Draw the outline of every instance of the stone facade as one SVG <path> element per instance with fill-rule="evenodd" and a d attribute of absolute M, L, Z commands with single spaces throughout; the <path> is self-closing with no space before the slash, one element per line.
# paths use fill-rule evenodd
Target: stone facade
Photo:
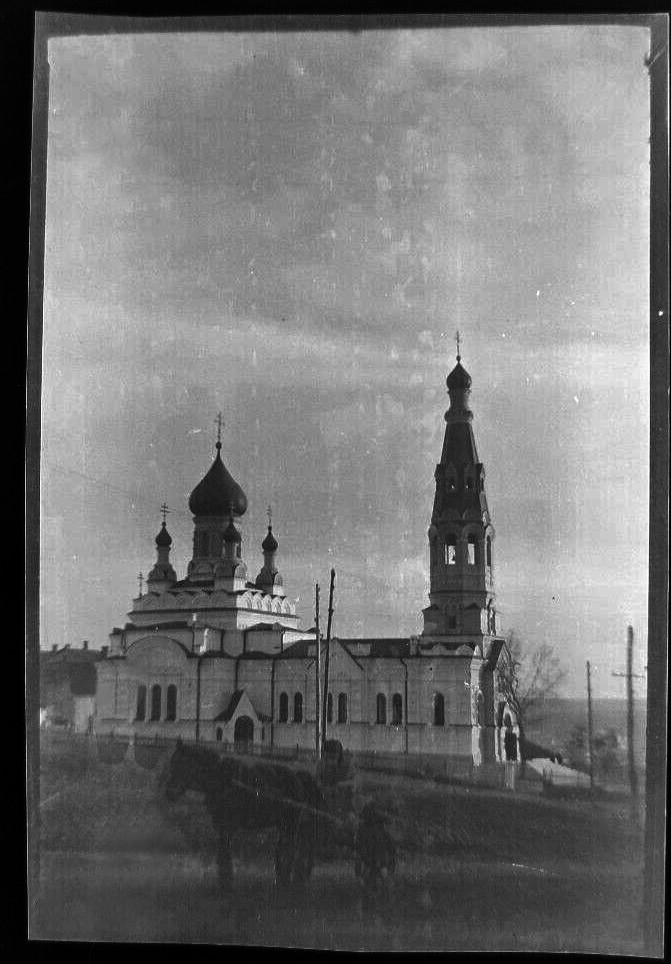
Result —
<path fill-rule="evenodd" d="M 178 580 L 169 558 L 171 540 L 164 521 L 156 540 L 157 560 L 147 582 L 147 592 L 134 599 L 126 626 L 112 631 L 108 658 L 98 666 L 96 732 L 166 736 L 277 747 L 315 747 L 315 630 L 301 631 L 295 609 L 288 601 L 276 562 L 278 543 L 270 525 L 262 546 L 264 564 L 253 582 L 242 557 L 242 538 L 235 521 L 246 512 L 247 497 L 221 462 L 219 440 L 213 465 L 192 494 L 189 505 L 194 516 L 193 554 L 184 580 Z M 502 644 L 495 607 L 492 526 L 484 488 L 484 466 L 478 461 L 468 404 L 471 380 L 458 359 L 447 380 L 450 404 L 441 459 L 436 468 L 436 493 L 429 531 L 430 591 L 422 635 L 403 639 L 335 639 L 331 640 L 326 734 L 350 750 L 451 755 L 472 758 L 475 764 L 501 758 L 503 715 L 512 716 L 495 692 L 495 669 Z"/>

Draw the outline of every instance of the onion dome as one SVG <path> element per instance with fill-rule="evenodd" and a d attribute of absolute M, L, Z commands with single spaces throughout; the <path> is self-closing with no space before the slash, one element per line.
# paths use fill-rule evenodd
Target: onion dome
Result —
<path fill-rule="evenodd" d="M 244 492 L 225 467 L 221 459 L 220 453 L 221 443 L 217 442 L 217 452 L 214 462 L 207 473 L 191 494 L 189 501 L 190 511 L 196 516 L 219 516 L 226 515 L 230 512 L 236 516 L 241 516 L 247 511 L 247 498 Z"/>
<path fill-rule="evenodd" d="M 270 524 L 268 527 L 268 534 L 264 539 L 262 543 L 262 549 L 266 552 L 275 552 L 278 548 L 278 543 L 272 532 L 272 527 Z"/>
<path fill-rule="evenodd" d="M 241 535 L 237 528 L 235 527 L 232 514 L 231 516 L 228 525 L 223 534 L 223 539 L 225 543 L 236 543 L 240 544 L 242 540 Z"/>
<path fill-rule="evenodd" d="M 172 539 L 170 535 L 167 530 L 165 521 L 163 521 L 161 529 L 157 536 L 156 535 L 155 543 L 157 547 L 170 547 L 172 544 Z"/>
<path fill-rule="evenodd" d="M 472 383 L 472 379 L 468 373 L 463 367 L 460 362 L 460 356 L 457 356 L 457 364 L 447 377 L 446 382 L 448 391 L 465 391 L 469 390 Z"/>

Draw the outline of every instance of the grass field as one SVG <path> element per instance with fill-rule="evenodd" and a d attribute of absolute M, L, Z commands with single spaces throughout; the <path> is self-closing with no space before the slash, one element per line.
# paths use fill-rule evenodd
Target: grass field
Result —
<path fill-rule="evenodd" d="M 399 866 L 386 891 L 370 903 L 355 878 L 350 852 L 343 848 L 323 854 L 305 894 L 277 894 L 273 881 L 273 833 L 238 835 L 234 850 L 236 877 L 233 893 L 226 898 L 216 887 L 211 826 L 198 795 L 188 794 L 177 804 L 167 804 L 161 783 L 161 766 L 149 771 L 135 763 L 102 764 L 89 757 L 85 744 L 46 745 L 42 761 L 41 885 L 32 896 L 31 937 L 50 939 L 230 943 L 370 950 L 561 950 L 640 954 L 641 834 L 618 807 L 607 803 L 566 803 L 529 795 L 480 790 L 362 772 L 340 790 L 339 813 L 356 812 L 371 797 L 389 817 L 389 828 L 399 847 Z"/>

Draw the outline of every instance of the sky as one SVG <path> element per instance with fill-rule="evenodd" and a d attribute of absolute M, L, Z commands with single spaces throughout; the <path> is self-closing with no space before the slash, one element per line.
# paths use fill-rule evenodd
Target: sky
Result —
<path fill-rule="evenodd" d="M 479 456 L 486 466 L 488 503 L 496 531 L 494 558 L 497 601 L 505 630 L 514 630 L 528 647 L 550 642 L 567 668 L 566 695 L 583 695 L 586 659 L 592 660 L 594 696 L 622 696 L 627 624 L 636 630 L 635 672 L 644 672 L 646 643 L 649 425 L 648 314 L 649 120 L 646 28 L 569 26 L 294 33 L 113 35 L 51 38 L 42 388 L 41 645 L 104 645 L 113 626 L 124 625 L 142 573 L 153 567 L 162 501 L 169 504 L 173 564 L 182 578 L 191 554 L 192 524 L 187 497 L 212 463 L 218 411 L 223 412 L 223 461 L 247 494 L 250 506 L 240 525 L 251 579 L 260 568 L 269 503 L 286 590 L 307 628 L 313 624 L 315 581 L 327 592 L 330 567 L 336 567 L 335 635 L 401 636 L 419 632 L 428 590 L 428 528 L 448 402 L 444 379 L 455 363 L 454 331 L 460 330 L 462 360 L 473 379 L 471 402 Z"/>

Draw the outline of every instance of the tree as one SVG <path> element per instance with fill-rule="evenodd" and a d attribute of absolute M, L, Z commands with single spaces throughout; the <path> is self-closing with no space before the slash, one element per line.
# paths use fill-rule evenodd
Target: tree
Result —
<path fill-rule="evenodd" d="M 524 763 L 523 745 L 525 738 L 525 728 L 528 723 L 534 722 L 534 711 L 544 699 L 556 696 L 565 676 L 565 670 L 562 666 L 559 658 L 549 644 L 543 643 L 527 651 L 514 631 L 509 633 L 500 653 L 497 669 L 497 687 L 500 694 L 514 712 L 518 722 L 519 729 L 521 758 Z"/>

